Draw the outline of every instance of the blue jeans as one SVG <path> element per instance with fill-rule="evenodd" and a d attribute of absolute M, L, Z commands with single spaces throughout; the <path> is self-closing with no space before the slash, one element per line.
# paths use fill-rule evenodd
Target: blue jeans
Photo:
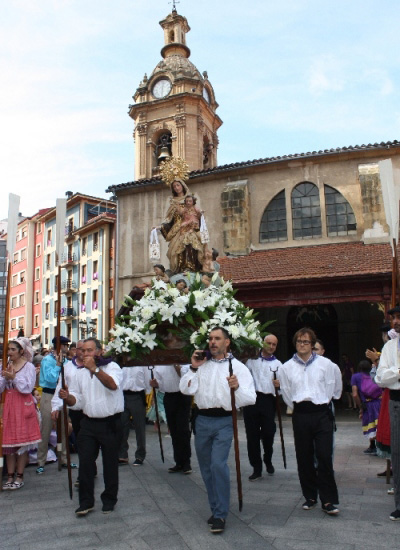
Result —
<path fill-rule="evenodd" d="M 195 447 L 201 474 L 207 490 L 209 502 L 212 514 L 216 518 L 220 518 L 224 519 L 228 516 L 230 497 L 230 479 L 229 468 L 227 463 L 233 436 L 232 417 L 208 417 L 200 415 L 196 417 L 196 424 Z"/>

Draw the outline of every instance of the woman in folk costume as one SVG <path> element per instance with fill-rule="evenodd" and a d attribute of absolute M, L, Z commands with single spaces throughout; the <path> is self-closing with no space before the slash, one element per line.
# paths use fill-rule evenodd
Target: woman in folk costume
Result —
<path fill-rule="evenodd" d="M 31 362 L 33 355 L 33 348 L 28 338 L 21 337 L 9 342 L 8 351 L 9 363 L 6 369 L 0 370 L 0 393 L 6 391 L 3 415 L 3 439 L 2 443 L 3 453 L 6 457 L 8 476 L 7 482 L 3 486 L 3 490 L 14 490 L 23 487 L 24 483 L 23 478 L 25 466 L 27 462 L 27 453 L 31 448 L 35 448 L 41 439 L 40 430 L 32 391 L 35 385 L 36 375 L 35 367 Z"/>
<path fill-rule="evenodd" d="M 197 208 L 192 204 L 190 206 L 185 204 L 187 198 L 191 197 L 188 188 L 182 179 L 175 179 L 171 186 L 172 196 L 165 220 L 159 228 L 166 241 L 169 243 L 167 255 L 170 263 L 170 269 L 175 273 L 182 273 L 186 271 L 197 272 L 202 271 L 204 248 L 200 238 L 200 228 L 199 223 L 187 223 L 187 217 L 198 216 Z"/>

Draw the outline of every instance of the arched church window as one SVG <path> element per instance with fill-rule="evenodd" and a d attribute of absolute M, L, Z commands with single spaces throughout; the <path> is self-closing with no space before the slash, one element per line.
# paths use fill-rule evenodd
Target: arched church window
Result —
<path fill-rule="evenodd" d="M 342 236 L 356 234 L 356 219 L 352 208 L 344 196 L 337 190 L 327 185 L 324 186 L 325 194 L 326 217 L 327 225 L 327 230 L 328 236 Z"/>
<path fill-rule="evenodd" d="M 291 199 L 293 230 L 293 239 L 304 239 L 321 237 L 321 221 L 320 204 L 319 191 L 317 186 L 310 182 L 304 182 L 299 184 L 293 189 Z"/>
<path fill-rule="evenodd" d="M 259 238 L 261 242 L 270 242 L 283 241 L 287 240 L 287 229 L 286 208 L 285 191 L 281 191 L 270 201 L 264 212 L 261 220 Z"/>

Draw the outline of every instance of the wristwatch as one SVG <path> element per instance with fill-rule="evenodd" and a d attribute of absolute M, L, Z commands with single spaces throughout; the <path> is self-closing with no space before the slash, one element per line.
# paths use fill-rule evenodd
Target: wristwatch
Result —
<path fill-rule="evenodd" d="M 94 372 L 96 374 L 100 372 L 100 368 L 98 367 L 97 366 Z"/>

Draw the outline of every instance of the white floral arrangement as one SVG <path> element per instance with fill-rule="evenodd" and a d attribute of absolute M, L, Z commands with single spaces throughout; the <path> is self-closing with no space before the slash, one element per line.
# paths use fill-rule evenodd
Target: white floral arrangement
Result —
<path fill-rule="evenodd" d="M 142 298 L 137 301 L 126 295 L 123 306 L 130 308 L 129 313 L 116 318 L 116 324 L 110 331 L 110 340 L 108 344 L 109 355 L 127 355 L 133 359 L 139 358 L 157 348 L 166 349 L 166 339 L 172 335 L 181 341 L 185 355 L 189 358 L 195 349 L 206 349 L 208 345 L 208 337 L 210 330 L 217 326 L 224 327 L 230 335 L 232 352 L 240 355 L 246 350 L 262 347 L 263 336 L 262 332 L 269 323 L 262 325 L 255 318 L 257 314 L 235 298 L 231 281 L 225 282 L 217 273 L 213 276 L 210 287 L 205 287 L 201 280 L 200 274 L 196 274 L 188 293 L 181 293 L 174 285 L 153 279 L 150 288 L 146 289 Z"/>

